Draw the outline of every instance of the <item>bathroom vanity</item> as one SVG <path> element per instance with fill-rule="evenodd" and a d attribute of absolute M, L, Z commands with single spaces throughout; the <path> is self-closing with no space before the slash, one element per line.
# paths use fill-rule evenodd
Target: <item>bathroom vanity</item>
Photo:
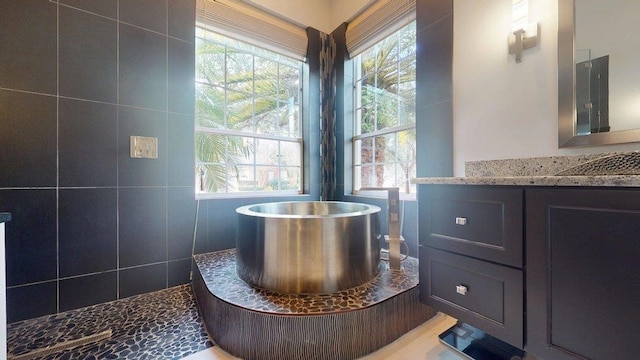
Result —
<path fill-rule="evenodd" d="M 419 226 L 420 300 L 435 308 L 483 330 L 519 348 L 523 347 L 524 276 L 523 271 L 523 194 L 521 188 L 445 185 L 420 185 L 418 193 L 419 209 Z"/>
<path fill-rule="evenodd" d="M 419 184 L 420 297 L 422 301 L 502 340 L 546 360 L 557 359 L 636 359 L 637 352 L 640 297 L 640 175 L 618 175 L 613 176 L 524 176 L 448 178 L 427 178 L 414 180 Z"/>

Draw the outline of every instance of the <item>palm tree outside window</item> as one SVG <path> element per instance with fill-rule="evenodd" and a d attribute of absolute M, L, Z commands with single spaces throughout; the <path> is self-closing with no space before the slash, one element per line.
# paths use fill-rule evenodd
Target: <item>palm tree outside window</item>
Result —
<path fill-rule="evenodd" d="M 195 167 L 197 192 L 221 195 L 263 192 L 296 193 L 302 192 L 302 151 L 300 94 L 301 96 L 302 62 L 198 27 L 196 33 L 196 111 L 195 142 L 196 162 Z"/>
<path fill-rule="evenodd" d="M 410 184 L 410 179 L 416 176 L 416 144 L 415 129 L 416 107 L 416 43 L 415 20 L 413 22 L 378 43 L 354 58 L 354 131 L 353 145 L 354 161 L 354 190 L 366 187 L 399 187 L 401 192 L 415 194 L 415 185 Z"/>

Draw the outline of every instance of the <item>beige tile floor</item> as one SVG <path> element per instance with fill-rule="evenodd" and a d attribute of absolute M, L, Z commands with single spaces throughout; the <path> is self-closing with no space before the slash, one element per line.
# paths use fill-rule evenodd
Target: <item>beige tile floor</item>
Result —
<path fill-rule="evenodd" d="M 367 356 L 360 358 L 360 360 L 456 360 L 466 359 L 439 342 L 438 335 L 456 323 L 456 319 L 441 313 L 439 313 L 429 320 L 390 344 Z M 239 359 L 226 353 L 216 346 L 184 358 L 183 360 L 234 360 Z"/>

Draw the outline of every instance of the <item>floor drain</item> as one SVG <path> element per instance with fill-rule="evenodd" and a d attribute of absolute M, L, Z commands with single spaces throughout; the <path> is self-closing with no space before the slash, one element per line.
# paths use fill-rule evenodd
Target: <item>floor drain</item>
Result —
<path fill-rule="evenodd" d="M 8 356 L 9 360 L 28 360 L 46 356 L 55 353 L 67 350 L 91 343 L 97 342 L 112 337 L 112 332 L 110 329 L 105 331 L 80 338 L 67 341 L 31 351 L 27 353 L 15 356 Z"/>

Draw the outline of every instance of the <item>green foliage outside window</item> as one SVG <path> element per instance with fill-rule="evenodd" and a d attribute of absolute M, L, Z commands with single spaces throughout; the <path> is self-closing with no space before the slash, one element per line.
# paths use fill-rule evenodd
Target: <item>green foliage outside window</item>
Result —
<path fill-rule="evenodd" d="M 196 166 L 195 170 L 201 192 L 224 193 L 251 191 L 299 190 L 301 186 L 301 162 L 300 111 L 299 106 L 301 67 L 299 62 L 271 52 L 234 40 L 198 27 L 196 39 L 196 131 L 195 136 Z"/>
<path fill-rule="evenodd" d="M 356 171 L 361 184 L 356 184 L 356 188 L 371 186 L 397 186 L 408 193 L 412 191 L 409 181 L 411 177 L 415 177 L 416 154 L 415 139 L 415 117 L 416 99 L 415 86 L 416 82 L 415 53 L 415 21 L 361 54 L 355 62 L 357 71 L 356 90 L 356 128 L 358 141 L 354 141 L 355 146 L 360 146 L 356 151 L 360 156 L 356 161 Z"/>

